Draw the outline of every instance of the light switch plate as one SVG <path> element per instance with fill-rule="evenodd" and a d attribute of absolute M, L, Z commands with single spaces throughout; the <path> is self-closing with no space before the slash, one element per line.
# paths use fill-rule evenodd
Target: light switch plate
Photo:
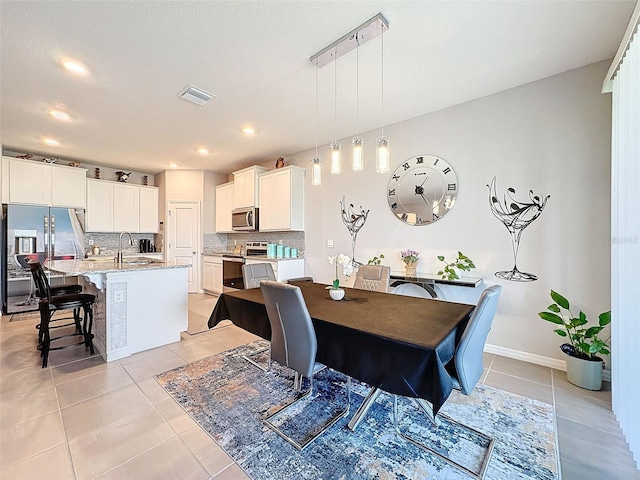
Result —
<path fill-rule="evenodd" d="M 334 248 L 334 241 L 332 240 L 327 240 L 327 248 Z"/>

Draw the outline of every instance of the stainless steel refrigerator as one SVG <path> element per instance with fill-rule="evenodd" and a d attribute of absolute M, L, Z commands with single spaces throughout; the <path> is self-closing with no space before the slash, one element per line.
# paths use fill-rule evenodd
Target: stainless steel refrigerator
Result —
<path fill-rule="evenodd" d="M 0 228 L 2 236 L 2 313 L 14 313 L 38 309 L 34 286 L 27 262 L 32 259 L 45 263 L 51 259 L 69 259 L 82 258 L 84 254 L 84 244 L 82 226 L 83 210 L 20 205 L 2 205 L 2 227 Z"/>

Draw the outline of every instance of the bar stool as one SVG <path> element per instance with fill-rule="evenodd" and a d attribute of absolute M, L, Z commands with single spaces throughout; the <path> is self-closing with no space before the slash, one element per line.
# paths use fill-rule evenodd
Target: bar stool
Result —
<path fill-rule="evenodd" d="M 47 278 L 39 262 L 30 262 L 30 267 L 32 271 L 40 297 L 39 308 L 40 313 L 39 338 L 38 348 L 41 352 L 42 359 L 42 369 L 47 367 L 49 351 L 54 350 L 59 350 L 83 344 L 90 349 L 91 356 L 95 353 L 92 341 L 94 337 L 92 333 L 94 295 L 79 293 L 72 293 L 53 295 Z M 57 311 L 73 310 L 73 322 L 55 326 L 51 326 L 52 317 Z M 53 347 L 50 345 L 55 341 L 76 336 L 83 338 L 80 342 Z M 51 330 L 74 325 L 75 332 L 51 337 Z M 83 323 L 80 319 L 80 308 L 83 312 Z"/>

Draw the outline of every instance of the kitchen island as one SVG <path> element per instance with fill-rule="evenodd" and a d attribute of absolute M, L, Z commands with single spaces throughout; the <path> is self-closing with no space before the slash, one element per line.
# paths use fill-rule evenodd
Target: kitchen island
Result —
<path fill-rule="evenodd" d="M 126 259 L 120 267 L 114 260 L 102 261 L 80 260 L 61 260 L 51 261 L 43 265 L 50 271 L 68 276 L 76 276 L 85 293 L 95 294 L 93 333 L 95 347 L 107 362 L 123 358 L 142 351 L 179 341 L 181 332 L 187 330 L 188 314 L 187 265 L 179 265 L 152 259 L 138 257 Z"/>

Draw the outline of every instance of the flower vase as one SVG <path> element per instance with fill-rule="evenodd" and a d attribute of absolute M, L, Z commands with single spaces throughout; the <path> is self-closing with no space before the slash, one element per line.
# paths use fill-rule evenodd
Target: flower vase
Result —
<path fill-rule="evenodd" d="M 417 270 L 416 272 L 417 266 L 417 262 L 405 262 L 405 275 L 409 277 L 416 277 L 417 275 Z"/>
<path fill-rule="evenodd" d="M 345 295 L 345 291 L 341 288 L 331 288 L 329 291 L 331 299 L 336 301 L 341 300 L 343 299 Z"/>

